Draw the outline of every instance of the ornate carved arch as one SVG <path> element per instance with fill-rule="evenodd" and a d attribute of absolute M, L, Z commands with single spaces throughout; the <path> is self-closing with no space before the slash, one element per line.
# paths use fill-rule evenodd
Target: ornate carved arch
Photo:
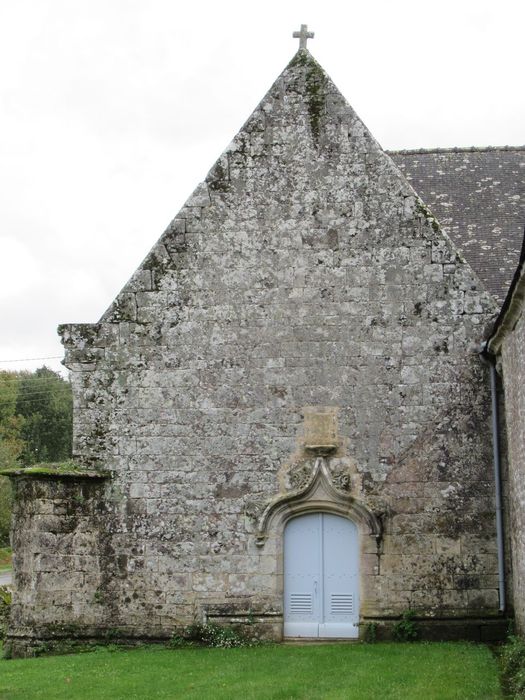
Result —
<path fill-rule="evenodd" d="M 278 525 L 282 526 L 292 517 L 309 512 L 324 511 L 348 517 L 367 530 L 367 534 L 374 536 L 379 545 L 382 535 L 382 524 L 378 517 L 361 501 L 348 493 L 341 492 L 334 484 L 325 458 L 320 456 L 316 460 L 309 479 L 303 488 L 275 497 L 264 509 L 257 523 L 256 545 L 260 547 L 264 546 L 269 532 Z"/>

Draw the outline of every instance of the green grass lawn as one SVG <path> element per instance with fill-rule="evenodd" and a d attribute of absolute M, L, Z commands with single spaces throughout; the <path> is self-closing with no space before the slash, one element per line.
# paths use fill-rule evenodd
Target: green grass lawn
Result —
<path fill-rule="evenodd" d="M 128 651 L 101 650 L 92 653 L 21 660 L 0 660 L 0 698 L 4 700 L 31 699 L 142 700 L 183 698 L 187 700 L 264 700 L 315 699 L 374 700 L 485 700 L 501 698 L 497 664 L 488 648 L 464 643 L 402 644 L 378 643 L 369 645 L 359 644 L 288 646 L 284 645 L 227 649 L 182 649 L 144 648 Z"/>

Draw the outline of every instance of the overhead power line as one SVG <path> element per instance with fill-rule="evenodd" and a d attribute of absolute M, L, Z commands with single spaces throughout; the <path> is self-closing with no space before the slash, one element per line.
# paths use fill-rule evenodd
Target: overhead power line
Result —
<path fill-rule="evenodd" d="M 4 360 L 0 360 L 0 364 L 8 363 L 23 362 L 35 361 L 55 359 L 62 359 L 62 356 L 49 356 L 45 357 L 29 358 L 24 358 Z"/>
<path fill-rule="evenodd" d="M 48 397 L 36 397 L 31 399 L 24 399 L 18 402 L 16 407 L 15 405 L 15 410 L 20 404 L 27 405 L 36 404 L 40 404 L 44 403 L 48 401 Z M 9 405 L 9 402 L 0 402 L 0 408 L 4 408 L 4 407 Z M 16 415 L 18 414 L 13 414 Z"/>
<path fill-rule="evenodd" d="M 54 385 L 58 378 L 65 382 L 68 382 L 68 380 L 55 373 L 55 376 L 49 376 L 49 375 L 40 377 L 33 374 L 15 374 L 15 378 L 11 378 L 11 373 L 7 373 L 4 375 L 5 370 L 0 370 L 0 388 L 7 385 L 16 384 L 23 386 L 29 385 L 32 387 L 38 384 L 39 386 Z M 9 379 L 4 379 L 4 376 L 9 376 Z"/>
<path fill-rule="evenodd" d="M 63 386 L 60 386 L 44 388 L 39 388 L 35 390 L 19 391 L 14 397 L 3 397 L 0 390 L 0 402 L 21 400 L 41 395 L 49 395 L 55 392 L 58 393 L 64 392 L 71 393 L 71 388 L 68 384 Z"/>
<path fill-rule="evenodd" d="M 43 400 L 47 400 L 48 397 L 59 396 L 72 395 L 70 387 L 66 385 L 64 386 L 58 386 L 44 390 L 30 391 L 21 391 L 15 397 L 5 398 L 0 395 L 0 406 L 10 405 L 11 404 L 16 405 L 33 401 Z"/>
<path fill-rule="evenodd" d="M 71 388 L 66 385 L 62 386 L 50 387 L 44 389 L 40 388 L 36 390 L 22 390 L 16 393 L 16 398 L 21 399 L 28 398 L 40 395 L 48 395 L 54 392 L 64 392 L 71 393 Z M 0 401 L 2 398 L 0 395 Z M 5 400 L 11 400 L 10 398 Z"/>

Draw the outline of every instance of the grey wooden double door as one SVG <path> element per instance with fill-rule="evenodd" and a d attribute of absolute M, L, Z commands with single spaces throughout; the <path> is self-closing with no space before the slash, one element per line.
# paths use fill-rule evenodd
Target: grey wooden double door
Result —
<path fill-rule="evenodd" d="M 284 536 L 284 633 L 285 637 L 353 638 L 358 636 L 359 608 L 359 540 L 357 526 L 348 519 L 328 513 L 312 513 L 292 519 L 286 526 Z"/>

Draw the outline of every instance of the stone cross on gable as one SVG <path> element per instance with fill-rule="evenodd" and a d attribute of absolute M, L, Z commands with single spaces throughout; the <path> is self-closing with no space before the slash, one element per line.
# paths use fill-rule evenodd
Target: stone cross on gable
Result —
<path fill-rule="evenodd" d="M 300 31 L 293 31 L 293 38 L 299 38 L 300 40 L 299 49 L 307 49 L 307 39 L 314 39 L 314 32 L 307 32 L 307 24 L 301 24 L 301 28 Z"/>

